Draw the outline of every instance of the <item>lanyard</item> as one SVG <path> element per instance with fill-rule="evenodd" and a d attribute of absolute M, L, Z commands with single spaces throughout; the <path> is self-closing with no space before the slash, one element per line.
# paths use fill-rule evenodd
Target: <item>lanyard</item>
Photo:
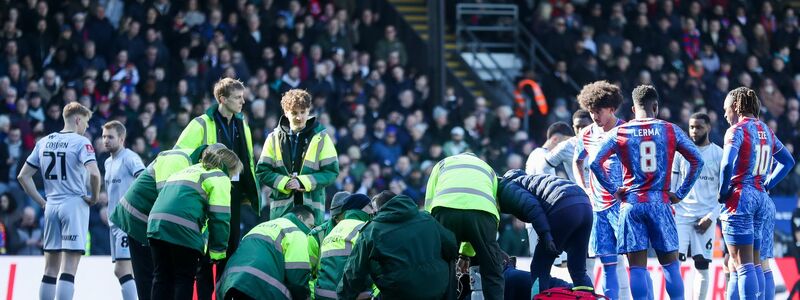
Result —
<path fill-rule="evenodd" d="M 299 141 L 299 132 L 294 132 L 290 131 L 290 135 L 291 157 L 290 159 L 294 159 L 297 149 Z"/>
<path fill-rule="evenodd" d="M 229 133 L 229 130 L 227 129 L 227 125 L 219 114 L 215 114 L 217 120 L 220 125 L 221 130 L 224 134 L 227 141 L 231 143 L 231 148 L 233 148 L 235 143 L 236 142 L 232 139 L 236 137 L 236 129 L 235 120 L 233 120 L 234 116 L 231 117 L 231 125 L 230 125 L 232 133 Z"/>

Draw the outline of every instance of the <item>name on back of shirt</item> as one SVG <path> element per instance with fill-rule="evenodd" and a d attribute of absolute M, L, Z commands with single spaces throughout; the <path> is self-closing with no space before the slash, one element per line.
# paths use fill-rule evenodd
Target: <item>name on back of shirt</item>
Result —
<path fill-rule="evenodd" d="M 634 130 L 631 132 L 632 136 L 636 137 L 649 136 L 656 136 L 660 135 L 660 131 L 655 128 L 647 128 L 645 129 L 638 129 Z"/>
<path fill-rule="evenodd" d="M 64 148 L 64 149 L 69 147 L 69 143 L 67 142 L 48 142 L 45 144 L 45 148 L 50 149 L 59 149 Z"/>
<path fill-rule="evenodd" d="M 762 131 L 758 131 L 758 138 L 762 140 L 763 140 L 767 139 L 767 135 L 766 132 Z"/>

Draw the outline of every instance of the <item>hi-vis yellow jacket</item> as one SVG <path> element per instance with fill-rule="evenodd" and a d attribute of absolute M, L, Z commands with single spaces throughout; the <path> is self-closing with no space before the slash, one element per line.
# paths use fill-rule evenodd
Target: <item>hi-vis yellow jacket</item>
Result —
<path fill-rule="evenodd" d="M 295 158 L 292 157 L 288 118 L 281 117 L 279 124 L 275 130 L 267 136 L 262 153 L 256 168 L 256 175 L 259 183 L 272 187 L 270 210 L 270 219 L 279 218 L 294 206 L 295 201 L 300 202 L 313 210 L 315 215 L 315 225 L 321 224 L 325 219 L 325 187 L 333 183 L 339 174 L 338 158 L 335 146 L 322 125 L 318 123 L 314 117 L 309 119 L 306 126 L 299 134 Z M 306 192 L 301 193 L 287 190 L 286 186 L 294 172 Z"/>
<path fill-rule="evenodd" d="M 220 260 L 226 257 L 230 228 L 230 194 L 231 184 L 229 176 L 220 169 L 204 169 L 201 164 L 195 164 L 169 177 L 161 191 L 149 215 L 147 231 L 148 238 L 156 239 L 196 250 L 203 253 L 206 245 L 201 230 L 204 226 L 208 226 L 208 252 L 211 259 Z"/>
<path fill-rule="evenodd" d="M 208 145 L 220 142 L 217 136 L 217 129 L 214 116 L 214 112 L 218 110 L 219 104 L 214 104 L 202 115 L 197 117 L 191 121 L 183 131 L 177 141 L 174 149 L 195 149 L 203 145 Z M 244 129 L 245 139 L 245 144 L 240 147 L 245 149 L 247 155 L 246 159 L 239 157 L 245 168 L 249 169 L 251 179 L 241 178 L 240 180 L 249 185 L 243 192 L 247 198 L 243 199 L 241 203 L 249 202 L 256 214 L 260 214 L 261 204 L 261 200 L 258 183 L 255 179 L 255 168 L 251 130 L 242 113 L 234 114 L 234 122 L 240 122 Z M 240 177 L 247 173 L 247 170 L 242 170 Z"/>

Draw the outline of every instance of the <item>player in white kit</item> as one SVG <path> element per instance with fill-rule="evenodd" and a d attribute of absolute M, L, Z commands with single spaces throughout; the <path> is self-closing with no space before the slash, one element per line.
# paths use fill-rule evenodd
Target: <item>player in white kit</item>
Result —
<path fill-rule="evenodd" d="M 579 137 L 576 136 L 583 128 L 592 124 L 592 120 L 588 111 L 579 108 L 572 116 L 572 129 L 575 134 L 565 141 L 559 143 L 545 154 L 543 158 L 544 165 L 543 170 L 544 173 L 555 174 L 555 168 L 560 165 L 564 167 L 566 173 L 569 180 L 575 182 L 576 181 L 572 165 L 576 145 L 579 141 Z M 588 169 L 584 172 L 589 172 Z M 584 186 L 589 184 L 585 183 Z"/>
<path fill-rule="evenodd" d="M 535 149 L 530 153 L 526 162 L 525 173 L 532 175 L 545 174 L 556 175 L 556 169 L 547 162 L 546 157 L 557 147 L 569 142 L 575 135 L 570 126 L 563 122 L 555 122 L 548 127 L 547 134 L 547 141 L 540 147 Z M 530 254 L 533 255 L 539 240 L 539 237 L 530 222 L 525 224 L 528 233 Z M 562 264 L 566 259 L 566 253 L 562 252 L 555 260 L 553 264 L 557 266 Z M 572 181 L 572 175 L 571 168 L 564 168 L 568 170 L 568 176 Z M 571 159 L 572 152 L 570 152 L 570 158 L 564 162 L 571 164 L 572 158 Z"/>
<path fill-rule="evenodd" d="M 710 119 L 705 113 L 695 113 L 690 117 L 689 126 L 689 136 L 698 147 L 704 163 L 700 176 L 686 197 L 680 202 L 674 206 L 679 245 L 679 259 L 684 262 L 690 253 L 697 273 L 694 282 L 693 299 L 705 300 L 708 292 L 709 265 L 711 261 L 716 222 L 720 212 L 720 206 L 717 200 L 720 188 L 721 181 L 719 177 L 723 151 L 721 147 L 709 141 Z M 677 190 L 689 169 L 689 162 L 680 155 L 676 154 L 673 162 L 672 191 Z"/>
<path fill-rule="evenodd" d="M 39 140 L 19 174 L 18 179 L 25 192 L 35 201 L 44 208 L 44 235 L 45 269 L 39 293 L 41 299 L 72 299 L 74 292 L 74 279 L 81 256 L 84 254 L 89 222 L 89 207 L 97 202 L 102 180 L 95 157 L 94 149 L 89 139 L 83 136 L 92 113 L 85 107 L 73 101 L 65 106 L 62 113 L 65 125 L 63 131 L 52 133 Z M 38 192 L 32 177 L 38 170 L 42 173 L 46 195 L 44 199 Z M 88 171 L 91 194 L 86 189 L 86 177 Z"/>
<path fill-rule="evenodd" d="M 111 121 L 103 125 L 102 137 L 105 146 L 111 155 L 105 162 L 105 174 L 104 178 L 108 199 L 108 211 L 113 212 L 116 206 L 140 173 L 146 169 L 140 157 L 134 152 L 124 147 L 126 132 L 125 126 L 120 121 Z M 117 227 L 109 218 L 111 251 L 112 260 L 115 264 L 114 272 L 120 283 L 124 300 L 130 300 L 137 299 L 137 291 L 132 272 L 131 258 L 127 234 Z"/>
<path fill-rule="evenodd" d="M 526 162 L 525 172 L 528 174 L 547 174 L 556 175 L 555 167 L 551 167 L 546 161 L 545 158 L 551 150 L 555 148 L 558 145 L 562 144 L 575 135 L 570 126 L 563 122 L 555 122 L 548 127 L 546 137 L 547 139 L 543 145 L 535 149 L 530 153 Z"/>

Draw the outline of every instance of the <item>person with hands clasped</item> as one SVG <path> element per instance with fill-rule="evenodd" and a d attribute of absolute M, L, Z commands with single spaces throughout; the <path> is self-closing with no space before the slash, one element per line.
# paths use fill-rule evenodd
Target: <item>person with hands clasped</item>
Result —
<path fill-rule="evenodd" d="M 270 219 L 280 218 L 295 205 L 306 205 L 314 211 L 316 225 L 320 225 L 325 219 L 325 187 L 333 183 L 339 174 L 338 156 L 335 147 L 324 126 L 313 116 L 309 115 L 312 107 L 311 96 L 307 91 L 294 89 L 285 93 L 280 101 L 284 114 L 280 119 L 277 128 L 267 136 L 260 159 L 256 167 L 256 176 L 259 183 L 269 186 L 272 190 L 270 198 Z"/>
<path fill-rule="evenodd" d="M 207 248 L 212 263 L 225 259 L 230 231 L 230 216 L 231 212 L 230 201 L 231 177 L 238 176 L 243 167 L 234 151 L 223 149 L 217 152 L 206 153 L 202 163 L 191 166 L 169 177 L 163 187 L 149 215 L 147 233 L 151 248 L 154 264 L 154 278 L 151 299 L 192 299 L 195 274 L 201 257 Z M 200 230 L 207 226 L 207 238 Z"/>

